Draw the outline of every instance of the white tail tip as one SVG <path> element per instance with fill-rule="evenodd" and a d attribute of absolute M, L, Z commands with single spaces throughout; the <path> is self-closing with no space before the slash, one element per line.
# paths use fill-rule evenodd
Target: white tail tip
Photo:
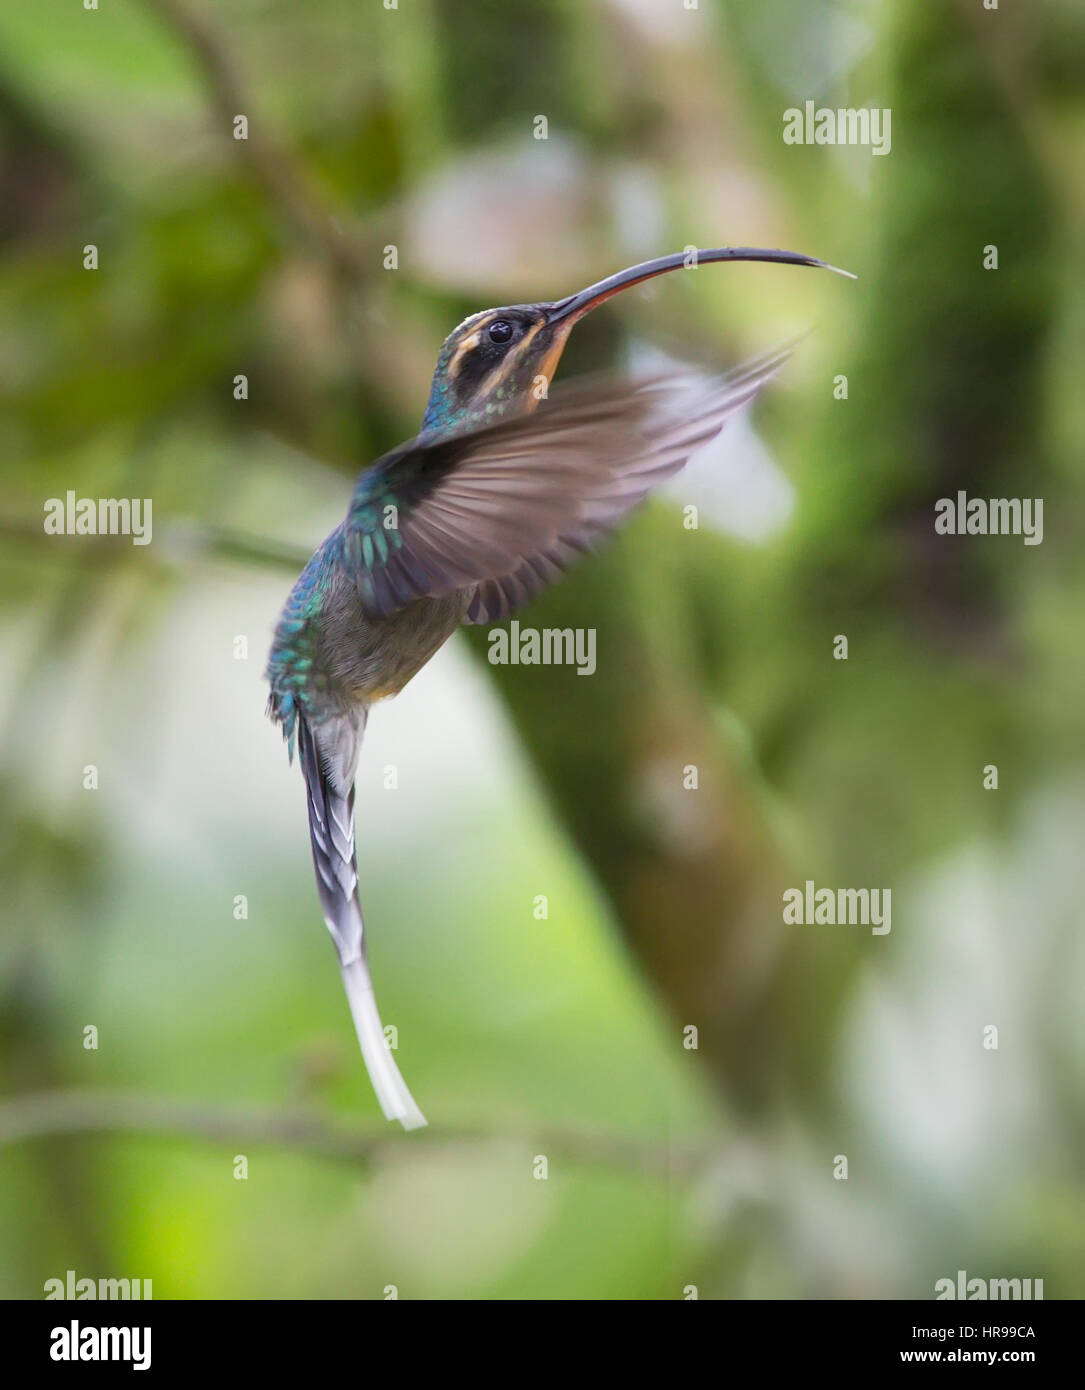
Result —
<path fill-rule="evenodd" d="M 359 958 L 341 967 L 349 1004 L 364 1060 L 379 1103 L 386 1119 L 399 1121 L 407 1131 L 425 1126 L 427 1121 L 408 1090 L 385 1038 L 375 999 L 373 988 L 365 961 Z"/>

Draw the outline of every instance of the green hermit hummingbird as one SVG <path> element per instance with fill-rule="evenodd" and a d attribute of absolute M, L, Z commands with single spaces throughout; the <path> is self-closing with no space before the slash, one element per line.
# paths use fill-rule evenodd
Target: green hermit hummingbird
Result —
<path fill-rule="evenodd" d="M 550 393 L 549 385 L 575 322 L 612 296 L 659 274 L 708 262 L 758 261 L 837 269 L 811 257 L 782 250 L 739 247 L 689 251 L 638 264 L 556 302 L 513 305 L 474 313 L 451 333 L 441 348 L 420 433 L 364 469 L 355 486 L 345 519 L 318 548 L 289 594 L 277 625 L 268 663 L 269 715 L 280 724 L 292 759 L 296 741 L 306 788 L 312 853 L 324 919 L 334 941 L 362 1053 L 383 1113 L 410 1129 L 426 1124 L 387 1046 L 369 974 L 357 872 L 353 816 L 355 772 L 370 706 L 400 691 L 461 624 L 498 623 L 539 592 L 621 521 L 660 482 L 680 469 L 775 372 L 788 353 L 776 352 L 717 380 L 678 371 L 639 380 L 595 379 Z"/>

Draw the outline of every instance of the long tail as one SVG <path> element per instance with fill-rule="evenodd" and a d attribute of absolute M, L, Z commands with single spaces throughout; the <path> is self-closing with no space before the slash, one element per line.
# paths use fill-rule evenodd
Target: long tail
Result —
<path fill-rule="evenodd" d="M 308 818 L 316 878 L 326 924 L 335 942 L 348 1000 L 365 1064 L 385 1118 L 400 1121 L 407 1130 L 424 1126 L 427 1122 L 408 1090 L 385 1039 L 366 959 L 363 919 L 358 892 L 353 813 L 354 796 L 353 779 L 365 718 L 364 710 L 355 721 L 344 716 L 313 728 L 302 715 L 298 724 L 299 756 L 307 787 Z"/>

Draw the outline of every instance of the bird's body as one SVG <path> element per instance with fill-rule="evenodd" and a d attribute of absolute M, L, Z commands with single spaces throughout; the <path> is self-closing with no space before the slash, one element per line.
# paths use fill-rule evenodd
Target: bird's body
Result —
<path fill-rule="evenodd" d="M 562 301 L 483 311 L 460 324 L 442 346 L 421 433 L 362 472 L 345 519 L 320 546 L 292 589 L 277 626 L 268 665 L 269 707 L 292 751 L 296 742 L 306 783 L 312 851 L 324 917 L 337 948 L 348 998 L 366 1062 L 384 1113 L 412 1128 L 424 1122 L 386 1045 L 368 974 L 354 850 L 353 783 L 368 712 L 374 703 L 400 691 L 463 622 L 499 622 L 542 589 L 633 509 L 656 483 L 677 471 L 776 370 L 786 354 L 776 353 L 717 381 L 682 373 L 627 383 L 598 380 L 549 395 L 549 384 L 571 327 L 584 313 L 630 284 L 691 263 L 680 255 L 637 266 Z M 697 253 L 700 260 L 766 260 L 817 266 L 823 263 L 787 252 L 728 248 Z"/>
<path fill-rule="evenodd" d="M 344 554 L 343 527 L 337 527 L 314 555 L 292 590 L 277 628 L 269 668 L 276 715 L 288 736 L 293 732 L 293 714 L 302 714 L 315 724 L 360 704 L 369 704 L 399 692 L 462 622 L 468 604 L 465 595 L 416 600 L 382 619 L 367 614 Z"/>

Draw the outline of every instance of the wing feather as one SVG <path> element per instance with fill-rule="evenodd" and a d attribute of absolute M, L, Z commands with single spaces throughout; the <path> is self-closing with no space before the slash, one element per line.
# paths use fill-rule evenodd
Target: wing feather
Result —
<path fill-rule="evenodd" d="M 715 380 L 684 371 L 625 383 L 597 379 L 556 392 L 533 413 L 448 438 L 429 433 L 388 454 L 360 479 L 346 524 L 349 532 L 375 531 L 382 506 L 394 500 L 397 518 L 395 542 L 372 549 L 368 564 L 355 563 L 361 602 L 372 616 L 385 617 L 414 600 L 472 590 L 467 622 L 495 622 L 538 593 L 633 510 L 653 487 L 680 469 L 694 451 L 714 437 L 733 413 L 750 401 L 790 354 L 782 348 Z M 352 544 L 347 553 L 357 557 L 363 550 Z"/>

